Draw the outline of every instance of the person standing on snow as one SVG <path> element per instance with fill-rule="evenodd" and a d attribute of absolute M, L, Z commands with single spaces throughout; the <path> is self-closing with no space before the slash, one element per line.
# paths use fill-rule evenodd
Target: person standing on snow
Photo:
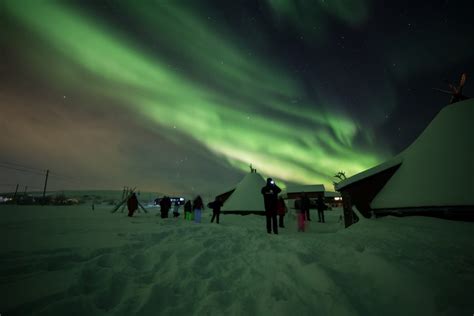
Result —
<path fill-rule="evenodd" d="M 192 205 L 190 200 L 188 200 L 184 205 L 184 215 L 185 213 L 184 219 L 187 220 L 192 220 L 191 216 L 192 212 Z"/>
<path fill-rule="evenodd" d="M 216 223 L 219 224 L 219 219 L 221 208 L 223 205 L 221 198 L 217 197 L 214 201 L 208 204 L 208 207 L 212 209 L 213 211 L 213 215 L 211 221 L 212 224 L 214 221 L 214 219 L 216 219 Z"/>
<path fill-rule="evenodd" d="M 127 201 L 128 215 L 130 217 L 132 217 L 134 213 L 138 208 L 138 200 L 135 193 L 132 193 L 132 194 Z"/>
<path fill-rule="evenodd" d="M 275 183 L 272 178 L 267 178 L 267 184 L 261 190 L 264 200 L 266 220 L 267 232 L 270 234 L 272 231 L 272 223 L 273 225 L 273 233 L 278 235 L 277 214 L 277 210 L 278 194 L 282 191 Z"/>
<path fill-rule="evenodd" d="M 319 222 L 325 223 L 324 214 L 324 210 L 326 210 L 328 208 L 326 204 L 325 204 L 322 196 L 320 195 L 319 195 L 316 202 L 316 206 L 318 211 L 318 214 Z"/>
<path fill-rule="evenodd" d="M 160 204 L 160 208 L 161 218 L 168 218 L 168 214 L 171 207 L 171 201 L 169 197 L 167 196 L 165 196 L 161 199 Z"/>
<path fill-rule="evenodd" d="M 305 231 L 306 221 L 306 215 L 305 206 L 302 205 L 305 203 L 304 198 L 304 196 L 300 196 L 299 203 L 299 207 L 297 207 L 296 208 L 297 204 L 295 201 L 295 206 L 296 211 L 297 215 L 297 222 L 298 226 L 297 227 L 298 232 L 303 232 Z"/>
<path fill-rule="evenodd" d="M 195 223 L 199 223 L 201 222 L 201 218 L 202 210 L 204 209 L 204 205 L 201 197 L 199 196 L 197 196 L 195 200 L 193 202 L 193 210 Z"/>
<path fill-rule="evenodd" d="M 284 228 L 284 217 L 287 212 L 287 208 L 285 202 L 282 197 L 279 197 L 277 204 L 277 210 L 279 217 L 279 227 Z"/>
<path fill-rule="evenodd" d="M 310 201 L 306 193 L 303 193 L 303 195 L 301 199 L 300 207 L 302 211 L 302 212 L 305 216 L 305 220 L 308 221 L 310 221 Z"/>

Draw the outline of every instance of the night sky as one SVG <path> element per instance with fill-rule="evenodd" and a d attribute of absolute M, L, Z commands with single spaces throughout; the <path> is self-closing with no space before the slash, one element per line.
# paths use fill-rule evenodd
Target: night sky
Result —
<path fill-rule="evenodd" d="M 51 169 L 50 189 L 120 189 L 126 185 L 157 192 L 188 194 L 216 194 L 232 188 L 249 169 L 250 162 L 264 177 L 273 176 L 282 186 L 293 183 L 324 184 L 332 190 L 333 175 L 341 170 L 350 176 L 384 161 L 409 145 L 451 98 L 430 88 L 448 88 L 445 80 L 458 81 L 462 71 L 469 74 L 464 94 L 473 96 L 474 30 L 472 1 L 265 0 L 253 1 L 2 1 L 0 7 L 0 191 L 13 190 L 17 182 L 32 189 L 42 189 L 43 170 Z"/>

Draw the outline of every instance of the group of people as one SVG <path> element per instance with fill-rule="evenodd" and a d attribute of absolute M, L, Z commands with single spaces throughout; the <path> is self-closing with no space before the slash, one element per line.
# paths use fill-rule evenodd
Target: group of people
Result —
<path fill-rule="evenodd" d="M 197 196 L 192 202 L 189 200 L 185 203 L 184 208 L 184 216 L 185 220 L 188 220 L 193 221 L 197 223 L 200 223 L 202 218 L 202 212 L 204 209 L 204 204 L 201 197 Z"/>
<path fill-rule="evenodd" d="M 298 231 L 305 232 L 306 221 L 311 221 L 310 216 L 310 211 L 311 203 L 306 193 L 303 193 L 300 199 L 299 204 L 299 210 L 297 207 L 298 223 Z M 316 208 L 318 212 L 318 221 L 323 223 L 325 222 L 324 215 L 324 211 L 329 208 L 324 202 L 323 198 L 320 194 L 316 200 Z"/>
<path fill-rule="evenodd" d="M 270 233 L 278 234 L 278 228 L 284 228 L 284 217 L 287 211 L 285 203 L 282 197 L 277 197 L 281 190 L 275 183 L 272 178 L 268 178 L 265 186 L 261 190 L 264 200 L 267 232 Z M 306 193 L 301 196 L 299 203 L 299 208 L 297 208 L 298 220 L 298 231 L 305 232 L 306 221 L 311 221 L 310 216 L 310 211 L 311 203 Z M 318 213 L 319 222 L 325 223 L 324 214 L 324 210 L 328 209 L 321 195 L 316 199 L 316 206 Z M 279 217 L 279 225 L 277 225 L 277 214 Z"/>
<path fill-rule="evenodd" d="M 184 205 L 184 219 L 187 220 L 194 221 L 200 224 L 202 216 L 202 212 L 204 209 L 204 204 L 201 197 L 197 196 L 192 203 L 189 199 Z M 169 211 L 173 205 L 173 213 L 173 217 L 177 218 L 180 215 L 179 210 L 180 205 L 178 201 L 174 202 L 174 207 L 170 198 L 166 196 L 160 200 L 160 208 L 161 218 L 168 218 Z"/>
<path fill-rule="evenodd" d="M 195 221 L 196 223 L 200 223 L 202 218 L 202 212 L 204 209 L 204 204 L 202 198 L 199 196 L 197 196 L 192 203 L 189 199 L 184 205 L 184 219 L 186 220 Z M 180 205 L 178 201 L 173 204 L 171 200 L 168 196 L 164 196 L 159 202 L 160 208 L 160 212 L 161 218 L 168 218 L 171 207 L 173 207 L 173 217 L 177 218 L 180 215 L 179 210 Z M 216 200 L 208 204 L 208 207 L 213 210 L 213 216 L 211 220 L 211 224 L 215 219 L 218 224 L 219 222 L 220 210 L 223 205 L 222 200 L 218 197 Z M 131 218 L 135 212 L 138 208 L 138 200 L 135 193 L 132 193 L 127 201 L 128 215 Z"/>
<path fill-rule="evenodd" d="M 279 228 L 285 228 L 284 222 L 284 218 L 287 212 L 287 208 L 283 198 L 278 196 L 281 190 L 272 179 L 268 177 L 266 185 L 260 190 L 263 196 L 265 211 L 267 232 L 277 234 Z M 204 209 L 204 204 L 201 197 L 197 196 L 192 203 L 189 199 L 184 205 L 184 219 L 200 223 L 202 218 L 202 212 Z M 311 204 L 306 192 L 301 197 L 299 203 L 299 208 L 297 208 L 298 222 L 298 231 L 305 231 L 306 221 L 311 221 L 310 216 L 310 210 Z M 223 202 L 221 198 L 217 197 L 214 201 L 207 204 L 208 207 L 213 210 L 212 223 L 216 220 L 216 223 L 219 224 L 219 218 Z M 173 205 L 169 196 L 165 196 L 159 201 L 161 218 L 168 218 L 170 209 Z M 319 196 L 316 201 L 316 207 L 318 211 L 319 222 L 324 223 L 324 212 L 327 208 L 322 197 L 323 196 Z M 127 204 L 129 212 L 128 216 L 133 216 L 133 214 L 138 207 L 138 201 L 134 192 L 128 200 Z M 174 202 L 173 215 L 175 218 L 179 216 L 179 202 Z"/>

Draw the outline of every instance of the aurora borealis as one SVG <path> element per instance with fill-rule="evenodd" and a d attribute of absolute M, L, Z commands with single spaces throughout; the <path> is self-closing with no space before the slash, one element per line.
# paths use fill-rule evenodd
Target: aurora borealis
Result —
<path fill-rule="evenodd" d="M 145 190 L 187 193 L 217 193 L 232 187 L 252 165 L 264 176 L 271 176 L 285 183 L 324 183 L 330 190 L 334 174 L 341 170 L 351 175 L 373 166 L 408 146 L 449 99 L 432 91 L 430 87 L 444 87 L 444 79 L 456 80 L 461 71 L 473 72 L 473 27 L 468 14 L 470 2 L 395 2 L 383 5 L 370 1 L 336 0 L 305 1 L 273 0 L 223 2 L 215 1 L 12 1 L 0 3 L 2 54 L 0 104 L 0 141 L 2 148 L 0 160 L 38 168 L 49 168 L 57 172 L 56 187 L 115 188 L 133 184 Z M 3 186 L 20 181 L 38 186 L 42 179 L 1 169 Z M 465 92 L 470 93 L 468 82 Z"/>

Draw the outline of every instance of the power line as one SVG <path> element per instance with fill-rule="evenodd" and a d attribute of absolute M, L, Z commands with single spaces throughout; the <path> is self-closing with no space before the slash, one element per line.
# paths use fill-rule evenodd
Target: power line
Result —
<path fill-rule="evenodd" d="M 14 186 L 18 183 L 0 183 L 0 186 Z"/>
<path fill-rule="evenodd" d="M 45 172 L 39 169 L 31 168 L 17 164 L 10 163 L 6 162 L 0 162 L 0 168 L 18 171 L 34 175 L 45 176 Z M 56 182 L 60 181 L 59 182 L 71 184 L 80 185 L 84 183 L 84 179 L 80 179 L 75 177 L 63 175 L 56 172 L 49 171 L 49 176 L 54 178 Z M 102 185 L 111 187 L 113 186 L 117 186 L 117 184 L 109 184 L 105 185 L 105 183 L 101 183 Z M 11 184 L 12 186 L 17 185 L 15 184 Z"/>
<path fill-rule="evenodd" d="M 0 168 L 4 168 L 7 169 L 20 171 L 44 176 L 44 174 L 46 173 L 46 169 L 45 171 L 32 171 L 22 167 L 15 167 L 7 166 L 3 165 L 3 162 L 0 162 Z M 56 178 L 60 178 L 64 180 L 63 181 L 67 180 L 68 181 L 77 182 L 77 178 L 69 177 L 71 176 L 66 176 L 59 174 L 56 172 L 51 172 L 50 170 L 50 176 L 52 176 Z M 38 170 L 40 169 L 35 169 Z"/>
<path fill-rule="evenodd" d="M 76 181 L 79 179 L 74 177 L 62 175 L 57 173 L 58 172 L 54 172 L 50 170 L 50 176 L 58 178 L 60 178 L 72 181 Z"/>
<path fill-rule="evenodd" d="M 8 169 L 13 170 L 19 171 L 27 173 L 39 175 L 43 176 L 45 174 L 39 172 L 28 170 L 15 167 L 7 166 L 0 163 L 0 168 Z"/>
<path fill-rule="evenodd" d="M 15 163 L 8 162 L 4 161 L 0 161 L 0 164 L 9 165 L 14 167 L 18 167 L 23 169 L 27 169 L 33 171 L 39 172 L 43 172 L 46 170 L 36 168 L 23 165 Z"/>

